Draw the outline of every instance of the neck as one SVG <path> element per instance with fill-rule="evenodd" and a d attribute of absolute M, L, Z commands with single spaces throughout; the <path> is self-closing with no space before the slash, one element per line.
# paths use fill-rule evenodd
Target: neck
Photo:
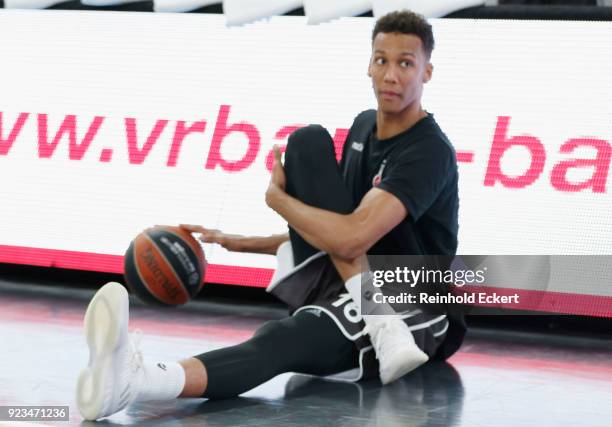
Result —
<path fill-rule="evenodd" d="M 407 107 L 407 108 L 399 113 L 386 113 L 378 109 L 377 112 L 377 135 L 378 140 L 390 138 L 412 127 L 418 121 L 427 116 L 427 114 L 421 107 L 420 103 L 415 103 L 415 105 Z"/>

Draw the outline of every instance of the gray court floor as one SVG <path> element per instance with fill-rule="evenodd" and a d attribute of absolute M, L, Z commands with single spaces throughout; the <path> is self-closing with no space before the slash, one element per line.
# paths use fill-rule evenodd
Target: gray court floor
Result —
<path fill-rule="evenodd" d="M 353 384 L 336 383 L 298 374 L 284 374 L 235 399 L 211 402 L 200 399 L 183 399 L 169 402 L 138 404 L 100 423 L 83 422 L 74 402 L 75 381 L 79 371 L 86 362 L 88 353 L 81 330 L 82 316 L 94 290 L 43 286 L 12 280 L 0 280 L 0 405 L 69 405 L 70 421 L 46 425 L 239 426 L 517 426 L 526 424 L 544 426 L 612 426 L 612 350 L 603 343 L 569 338 L 552 344 L 543 336 L 472 330 L 461 351 L 445 363 L 431 364 L 384 388 L 376 381 Z M 131 301 L 131 329 L 138 328 L 144 332 L 141 347 L 145 358 L 164 360 L 180 359 L 244 340 L 264 321 L 285 315 L 283 310 L 275 306 L 211 301 L 195 301 L 183 308 L 159 310 Z M 0 425 L 26 425 L 0 421 Z"/>

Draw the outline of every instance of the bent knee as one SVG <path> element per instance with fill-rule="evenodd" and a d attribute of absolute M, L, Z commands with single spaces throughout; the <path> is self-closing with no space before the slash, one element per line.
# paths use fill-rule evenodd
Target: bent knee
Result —
<path fill-rule="evenodd" d="M 289 138 L 290 140 L 299 141 L 305 140 L 307 141 L 330 138 L 331 140 L 331 136 L 329 133 L 326 128 L 325 128 L 319 124 L 311 124 L 306 126 L 299 128 L 290 134 Z"/>
<path fill-rule="evenodd" d="M 305 158 L 319 159 L 322 153 L 330 152 L 333 153 L 333 140 L 327 129 L 320 125 L 316 124 L 312 124 L 305 127 L 300 128 L 295 131 L 289 136 L 286 151 L 286 156 L 292 156 L 299 157 L 300 161 L 304 161 Z"/>

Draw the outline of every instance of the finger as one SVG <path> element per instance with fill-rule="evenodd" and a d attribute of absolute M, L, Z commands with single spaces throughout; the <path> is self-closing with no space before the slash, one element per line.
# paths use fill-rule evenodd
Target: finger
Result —
<path fill-rule="evenodd" d="M 276 145 L 273 146 L 275 160 L 278 164 L 282 164 L 282 155 L 281 151 L 280 146 Z"/>
<path fill-rule="evenodd" d="M 185 224 L 179 224 L 179 227 L 187 231 L 195 233 L 202 233 L 206 231 L 203 227 L 199 225 Z"/>
<path fill-rule="evenodd" d="M 198 237 L 199 240 L 204 243 L 218 243 L 214 235 L 210 234 L 200 234 Z"/>

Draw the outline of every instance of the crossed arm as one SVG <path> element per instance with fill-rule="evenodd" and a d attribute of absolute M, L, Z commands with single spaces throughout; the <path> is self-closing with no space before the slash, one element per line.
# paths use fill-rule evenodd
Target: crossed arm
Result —
<path fill-rule="evenodd" d="M 407 214 L 405 207 L 396 197 L 385 191 L 374 188 L 366 194 L 357 208 L 351 214 L 340 214 L 307 205 L 299 200 L 288 195 L 284 190 L 277 186 L 270 186 L 265 197 L 269 207 L 273 209 L 311 245 L 335 257 L 349 261 L 364 255 L 368 249 L 404 219 Z"/>
<path fill-rule="evenodd" d="M 388 192 L 375 188 L 371 189 L 364 197 L 357 208 L 351 214 L 340 214 L 310 206 L 289 195 L 285 191 L 286 180 L 279 150 L 275 146 L 275 158 L 270 182 L 266 194 L 266 204 L 275 211 L 309 243 L 313 246 L 339 259 L 351 261 L 365 254 L 369 248 L 403 220 L 408 213 L 405 207 L 398 198 Z"/>
<path fill-rule="evenodd" d="M 341 214 L 310 206 L 289 195 L 285 191 L 286 180 L 279 150 L 275 148 L 275 158 L 270 182 L 266 194 L 266 204 L 275 211 L 311 245 L 341 260 L 352 261 L 365 254 L 369 248 L 403 220 L 408 213 L 402 202 L 391 193 L 375 188 L 371 189 L 364 197 L 357 208 L 351 214 Z M 280 244 L 290 239 L 287 233 L 263 237 L 248 237 L 223 233 L 218 230 L 206 229 L 200 226 L 180 225 L 191 232 L 201 233 L 201 240 L 208 243 L 217 243 L 232 251 L 275 254 Z"/>

